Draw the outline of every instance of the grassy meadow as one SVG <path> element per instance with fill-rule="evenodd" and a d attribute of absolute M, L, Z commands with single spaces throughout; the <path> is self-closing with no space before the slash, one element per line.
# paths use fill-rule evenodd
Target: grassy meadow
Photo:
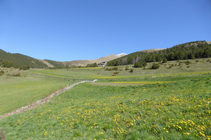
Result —
<path fill-rule="evenodd" d="M 167 63 L 161 64 L 159 69 L 153 70 L 151 70 L 147 69 L 148 68 L 150 68 L 153 63 L 148 63 L 147 67 L 146 68 L 146 69 L 143 68 L 133 68 L 132 65 L 124 66 L 118 66 L 118 70 L 106 71 L 102 68 L 98 67 L 94 68 L 90 67 L 91 68 L 76 68 L 62 69 L 56 70 L 58 69 L 46 70 L 36 70 L 36 69 L 30 72 L 32 72 L 38 74 L 46 75 L 54 77 L 57 77 L 71 79 L 106 79 L 127 78 L 132 78 L 149 77 L 156 76 L 160 77 L 165 76 L 174 76 L 189 75 L 194 74 L 192 75 L 211 73 L 211 63 L 210 58 L 205 58 L 201 59 L 197 59 L 189 60 L 191 62 L 188 64 L 184 63 L 188 60 L 172 61 L 168 61 Z M 129 72 L 129 70 L 125 70 L 125 67 L 128 67 L 129 69 L 133 69 L 133 73 Z M 113 76 L 114 72 L 119 72 L 117 75 Z M 110 68 L 115 68 L 113 67 L 107 67 Z"/>
<path fill-rule="evenodd" d="M 27 72 L 20 72 L 21 76 L 16 77 L 12 76 L 8 77 L 6 75 L 10 73 L 16 73 L 20 71 L 15 71 L 5 70 L 6 73 L 4 75 L 0 76 L 0 107 L 0 116 L 5 114 L 6 113 L 13 111 L 19 108 L 30 104 L 31 103 L 35 102 L 60 89 L 68 85 L 74 84 L 73 83 L 73 81 L 69 81 L 60 79 L 51 78 L 44 76 L 37 75 L 33 75 Z"/>
<path fill-rule="evenodd" d="M 113 140 L 117 139 L 128 140 L 152 140 L 156 139 L 171 140 L 181 139 L 194 140 L 202 139 L 207 140 L 211 140 L 211 63 L 206 61 L 209 59 L 197 59 L 192 61 L 188 65 L 183 62 L 172 61 L 161 65 L 159 69 L 155 70 L 148 70 L 141 68 L 134 69 L 132 73 L 120 66 L 117 71 L 106 71 L 101 68 L 90 68 L 50 70 L 32 70 L 21 72 L 22 77 L 6 77 L 7 73 L 0 77 L 0 114 L 6 113 L 42 98 L 62 87 L 72 84 L 78 80 L 88 80 L 99 79 L 95 82 L 88 82 L 78 85 L 62 94 L 51 99 L 51 101 L 36 108 L 0 120 L 0 130 L 6 130 L 6 139 L 54 139 L 105 140 Z M 116 75 L 112 76 L 114 72 L 120 72 Z M 149 62 L 148 67 L 153 64 Z"/>

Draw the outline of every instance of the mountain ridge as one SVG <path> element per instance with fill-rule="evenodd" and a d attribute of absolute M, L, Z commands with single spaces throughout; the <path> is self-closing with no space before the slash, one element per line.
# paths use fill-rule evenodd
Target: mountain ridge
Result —
<path fill-rule="evenodd" d="M 45 59 L 44 60 L 32 58 L 32 57 L 18 53 L 10 53 L 0 49 L 0 66 L 8 67 L 12 67 L 19 68 L 26 66 L 24 65 L 28 65 L 32 68 L 60 68 L 78 66 L 87 66 L 87 64 L 97 63 L 101 63 L 105 61 L 110 62 L 119 59 L 125 59 L 131 55 L 136 55 L 136 53 L 149 53 L 162 51 L 166 49 L 162 49 L 150 49 L 146 50 L 138 51 L 134 53 L 128 54 L 128 55 L 124 53 L 116 54 L 118 55 L 113 54 L 93 60 L 80 60 L 68 61 L 62 62 Z M 211 43 L 211 41 L 193 41 L 195 42 L 182 43 L 185 44 L 184 47 L 195 46 L 200 42 L 210 45 Z M 124 63 L 125 60 L 121 60 L 121 63 Z M 178 46 L 178 45 L 174 46 L 171 48 Z M 137 61 L 139 61 L 139 58 L 137 58 Z M 169 50 L 169 48 L 167 48 L 166 50 Z M 134 60 L 130 60 L 131 61 L 130 63 Z M 178 44 L 181 45 L 183 44 Z"/>

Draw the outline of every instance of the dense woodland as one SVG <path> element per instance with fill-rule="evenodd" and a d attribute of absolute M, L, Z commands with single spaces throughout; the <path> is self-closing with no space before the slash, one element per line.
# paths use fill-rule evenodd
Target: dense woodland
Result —
<path fill-rule="evenodd" d="M 196 41 L 194 42 L 189 42 L 187 43 L 174 46 L 174 47 L 163 50 L 152 52 L 146 53 L 148 52 L 138 52 L 132 53 L 128 55 L 108 62 L 107 65 L 108 66 L 114 66 L 125 65 L 134 64 L 134 67 L 144 67 L 146 64 L 146 62 L 164 62 L 172 60 L 182 60 L 198 58 L 206 58 L 211 57 L 211 44 L 209 44 L 205 41 Z"/>

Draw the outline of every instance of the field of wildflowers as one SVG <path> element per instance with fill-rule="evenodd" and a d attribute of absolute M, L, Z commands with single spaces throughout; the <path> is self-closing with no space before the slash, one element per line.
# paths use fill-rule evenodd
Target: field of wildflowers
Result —
<path fill-rule="evenodd" d="M 144 79 L 146 81 L 144 85 L 136 86 L 121 86 L 117 87 L 109 86 L 97 86 L 86 83 L 75 86 L 74 88 L 52 99 L 49 103 L 20 114 L 19 114 L 0 120 L 0 130 L 6 129 L 8 139 L 85 139 L 95 140 L 133 139 L 164 139 L 168 140 L 173 139 L 202 139 L 211 140 L 211 134 L 211 75 L 197 75 L 199 76 L 179 77 L 164 77 Z M 116 82 L 122 82 L 122 79 L 116 79 Z M 133 80 L 132 82 L 138 82 L 140 79 Z M 129 78 L 124 82 L 130 82 Z M 154 82 L 153 84 L 147 83 L 150 81 Z"/>

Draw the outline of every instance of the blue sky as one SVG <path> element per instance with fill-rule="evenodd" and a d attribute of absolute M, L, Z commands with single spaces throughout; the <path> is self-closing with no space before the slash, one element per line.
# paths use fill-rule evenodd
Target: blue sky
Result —
<path fill-rule="evenodd" d="M 91 59 L 95 59 L 112 54 L 126 53 L 128 54 L 134 52 L 148 49 L 165 48 L 169 48 L 175 45 L 187 42 L 201 40 L 211 41 L 211 0 L 122 0 L 0 0 L 0 49 L 13 53 L 19 53 L 40 59 L 47 59 L 59 61 L 65 61 Z"/>

